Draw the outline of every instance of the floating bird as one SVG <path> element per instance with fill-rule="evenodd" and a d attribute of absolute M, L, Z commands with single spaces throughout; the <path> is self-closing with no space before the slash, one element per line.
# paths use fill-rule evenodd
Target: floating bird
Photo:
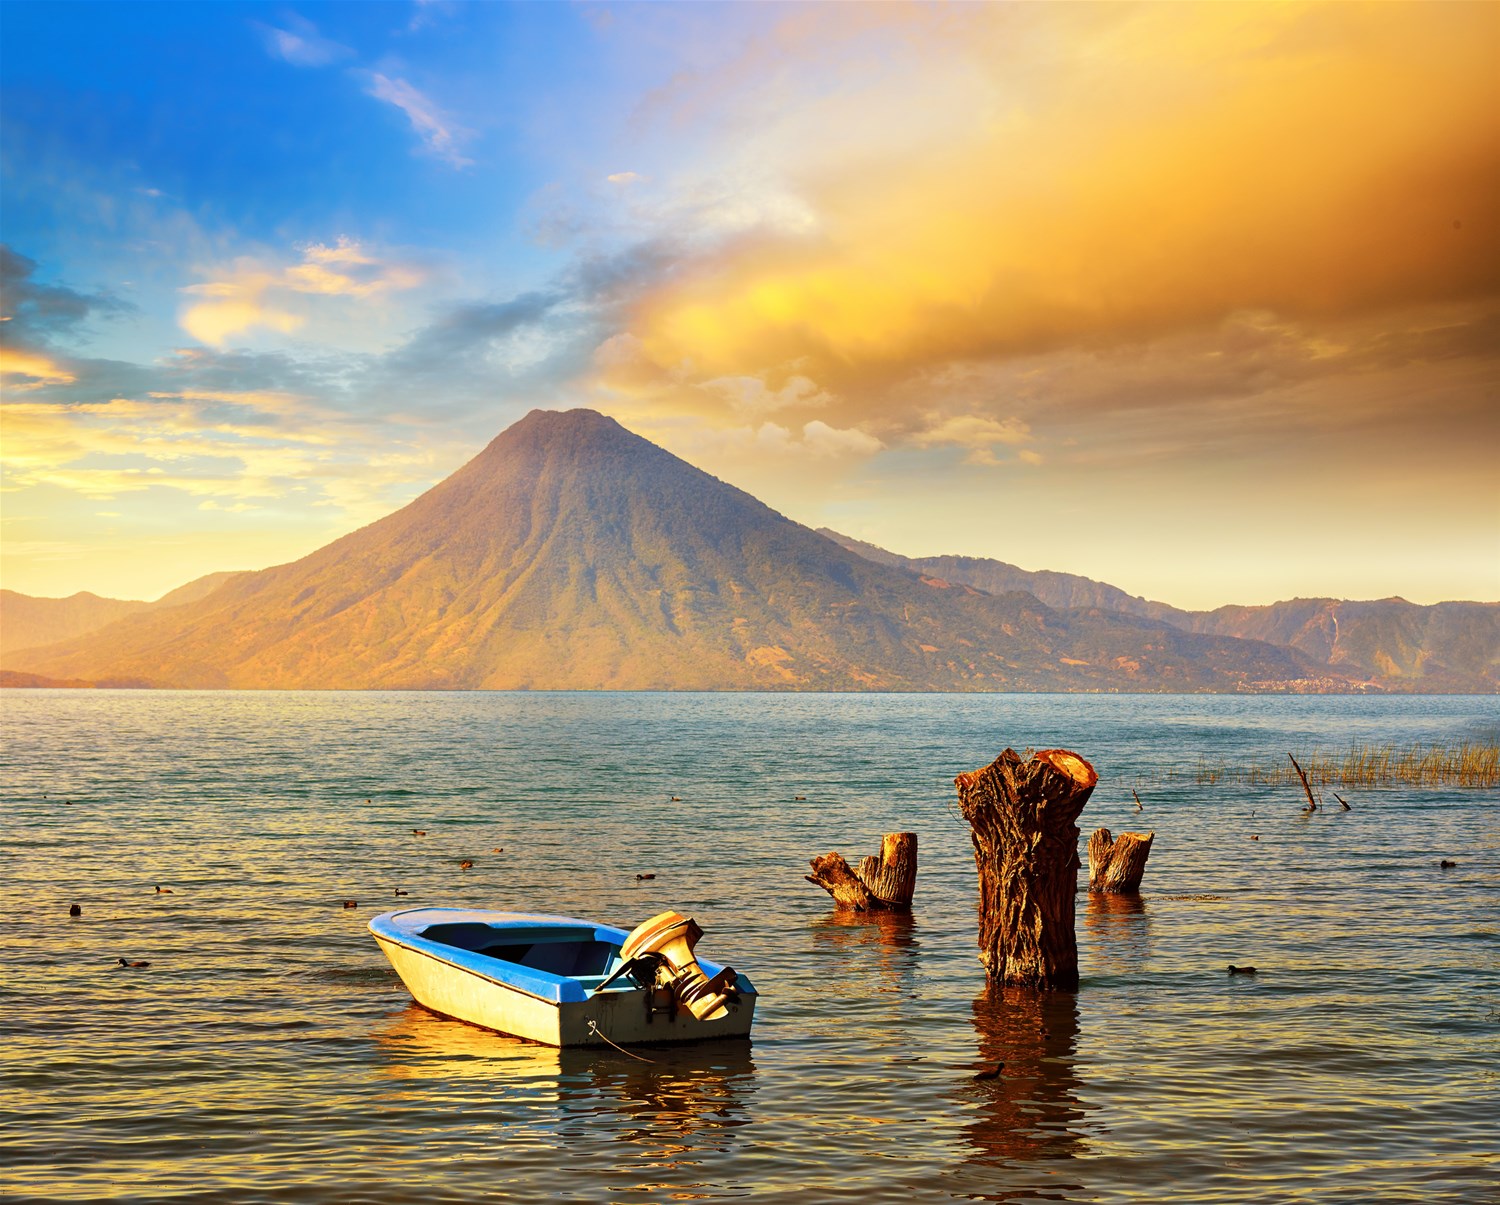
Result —
<path fill-rule="evenodd" d="M 987 1080 L 999 1078 L 1002 1075 L 1005 1063 L 1001 1062 L 997 1062 L 993 1067 L 978 1071 L 971 1077 L 975 1080 Z"/>
<path fill-rule="evenodd" d="M 69 914 L 72 917 L 80 917 L 82 913 L 81 905 L 75 904 L 70 905 Z"/>
<path fill-rule="evenodd" d="M 1454 861 L 1445 859 L 1441 859 L 1440 862 L 1440 868 L 1455 868 L 1458 864 Z"/>
<path fill-rule="evenodd" d="M 351 909 L 359 907 L 357 901 L 353 900 L 345 900 L 342 905 L 344 909 Z"/>
<path fill-rule="evenodd" d="M 420 836 L 426 836 L 426 830 L 414 829 L 410 831 L 415 835 Z"/>
<path fill-rule="evenodd" d="M 164 888 L 159 885 L 155 885 L 155 894 L 175 894 L 172 888 Z"/>
<path fill-rule="evenodd" d="M 122 957 L 117 960 L 121 967 L 134 968 L 146 968 L 151 965 L 149 961 L 129 961 Z"/>
<path fill-rule="evenodd" d="M 1256 967 L 1250 966 L 1237 966 L 1233 964 L 1229 964 L 1227 970 L 1230 975 L 1234 975 L 1238 974 L 1245 975 L 1256 975 Z"/>
<path fill-rule="evenodd" d="M 654 880 L 656 877 L 655 873 L 647 873 L 643 874 L 639 873 L 634 876 L 637 881 L 650 880 Z"/>
<path fill-rule="evenodd" d="M 459 863 L 460 870 L 466 870 L 472 868 L 474 864 L 471 860 L 464 860 Z"/>
<path fill-rule="evenodd" d="M 397 888 L 394 893 L 397 897 L 406 896 L 409 894 L 407 891 Z"/>
<path fill-rule="evenodd" d="M 795 795 L 794 798 L 795 801 L 805 801 L 806 797 L 803 795 Z"/>
<path fill-rule="evenodd" d="M 1250 835 L 1249 840 L 1255 841 L 1259 841 L 1259 835 Z"/>
<path fill-rule="evenodd" d="M 504 851 L 503 847 L 494 847 L 491 852 L 498 853 L 503 853 Z"/>
<path fill-rule="evenodd" d="M 676 802 L 681 801 L 681 797 L 673 795 L 670 797 L 670 801 Z"/>

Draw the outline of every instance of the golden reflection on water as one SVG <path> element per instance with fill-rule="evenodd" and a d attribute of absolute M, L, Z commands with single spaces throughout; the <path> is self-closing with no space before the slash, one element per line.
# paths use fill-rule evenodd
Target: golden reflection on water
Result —
<path fill-rule="evenodd" d="M 410 1080 L 495 1078 L 504 1075 L 534 1077 L 559 1077 L 563 1071 L 560 1049 L 526 1041 L 438 1015 L 413 1002 L 402 1011 L 392 1015 L 388 1024 L 374 1035 L 385 1058 L 379 1072 L 395 1080 Z"/>
<path fill-rule="evenodd" d="M 638 1059 L 610 1049 L 549 1047 L 446 1018 L 413 1003 L 395 1015 L 374 1036 L 384 1058 L 382 1074 L 410 1085 L 401 1098 L 425 1099 L 434 1080 L 487 1080 L 498 1100 L 511 1091 L 530 1100 L 553 1098 L 563 1117 L 561 1137 L 573 1123 L 635 1148 L 628 1165 L 666 1175 L 695 1167 L 709 1154 L 727 1154 L 734 1148 L 735 1131 L 750 1124 L 747 1100 L 754 1087 L 755 1068 L 749 1041 L 733 1040 L 637 1048 Z M 670 1199 L 696 1199 L 699 1194 L 678 1192 Z M 648 1191 L 668 1185 L 645 1184 L 636 1187 Z"/>
<path fill-rule="evenodd" d="M 559 1088 L 562 1103 L 576 1103 L 591 1112 L 606 1110 L 613 1114 L 615 1140 L 638 1147 L 637 1157 L 649 1166 L 671 1171 L 695 1163 L 704 1151 L 727 1153 L 733 1148 L 734 1131 L 750 1123 L 747 1105 L 755 1070 L 749 1041 L 737 1040 L 640 1049 L 650 1063 L 638 1062 L 616 1052 L 564 1051 L 587 1059 L 586 1076 L 565 1078 Z"/>
<path fill-rule="evenodd" d="M 883 911 L 858 912 L 839 907 L 810 925 L 821 968 L 826 968 L 820 976 L 828 994 L 857 998 L 867 992 L 911 994 L 915 993 L 919 948 L 916 923 L 911 912 Z"/>
<path fill-rule="evenodd" d="M 978 1107 L 963 1134 L 971 1149 L 965 1164 L 973 1171 L 1016 1170 L 1017 1166 L 1071 1159 L 1083 1153 L 1078 1127 L 1086 1115 L 1079 1098 L 1081 1082 L 1075 1070 L 1080 1018 L 1075 994 L 989 984 L 973 1002 L 971 1019 L 977 1035 L 977 1063 L 983 1072 L 1003 1063 L 1000 1075 L 967 1081 L 961 1093 Z M 1001 1201 L 1037 1197 L 1036 1177 L 1026 1177 L 1029 1186 L 980 1195 L 980 1199 Z M 1066 1176 L 1046 1185 L 1047 1190 L 1062 1193 L 1082 1190 Z"/>
<path fill-rule="evenodd" d="M 1139 895 L 1091 891 L 1087 893 L 1087 900 L 1083 913 L 1084 929 L 1091 941 L 1090 967 L 1113 973 L 1127 973 L 1144 968 L 1152 946 L 1151 922 L 1145 898 Z"/>

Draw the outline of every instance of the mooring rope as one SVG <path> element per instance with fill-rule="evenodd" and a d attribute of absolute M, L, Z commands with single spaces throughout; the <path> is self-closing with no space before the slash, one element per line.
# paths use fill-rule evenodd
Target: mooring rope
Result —
<path fill-rule="evenodd" d="M 615 1043 L 598 1029 L 596 1022 L 590 1018 L 588 1023 L 589 1029 L 598 1037 L 621 1053 L 643 1062 L 654 1063 L 654 1061 L 629 1051 Z"/>

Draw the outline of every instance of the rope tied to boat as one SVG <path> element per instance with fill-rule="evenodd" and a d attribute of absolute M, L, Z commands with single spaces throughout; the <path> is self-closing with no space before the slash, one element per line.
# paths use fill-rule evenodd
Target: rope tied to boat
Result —
<path fill-rule="evenodd" d="M 639 1061 L 653 1064 L 655 1061 L 636 1054 L 620 1046 L 600 1031 L 595 1021 L 591 1018 L 588 1022 L 588 1026 L 592 1033 L 619 1052 Z"/>

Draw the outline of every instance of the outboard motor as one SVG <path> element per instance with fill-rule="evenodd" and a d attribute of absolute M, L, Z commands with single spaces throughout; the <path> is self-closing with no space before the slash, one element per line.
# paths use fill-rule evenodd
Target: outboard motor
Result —
<path fill-rule="evenodd" d="M 703 932 L 693 919 L 674 911 L 666 911 L 644 922 L 631 932 L 621 947 L 621 957 L 628 963 L 643 956 L 652 956 L 660 965 L 659 978 L 674 990 L 679 1000 L 700 1020 L 712 1020 L 728 1015 L 725 1001 L 734 995 L 736 975 L 732 968 L 726 967 L 710 979 L 696 960 L 693 951 Z"/>

